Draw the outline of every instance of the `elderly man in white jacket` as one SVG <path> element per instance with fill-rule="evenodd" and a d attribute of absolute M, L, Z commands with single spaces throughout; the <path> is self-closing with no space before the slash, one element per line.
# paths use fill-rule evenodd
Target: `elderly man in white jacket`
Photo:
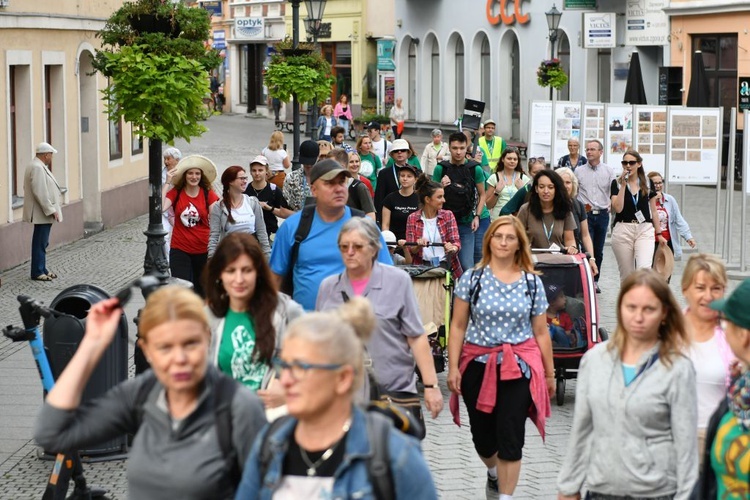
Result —
<path fill-rule="evenodd" d="M 31 253 L 31 279 L 38 281 L 50 281 L 58 276 L 54 273 L 49 271 L 46 266 L 46 249 L 49 243 L 49 238 L 52 224 L 56 222 L 62 222 L 61 199 L 64 190 L 58 184 L 51 171 L 52 155 L 58 152 L 50 144 L 43 142 L 36 146 L 36 156 L 26 168 L 24 179 L 24 194 L 23 221 L 34 224 Z"/>

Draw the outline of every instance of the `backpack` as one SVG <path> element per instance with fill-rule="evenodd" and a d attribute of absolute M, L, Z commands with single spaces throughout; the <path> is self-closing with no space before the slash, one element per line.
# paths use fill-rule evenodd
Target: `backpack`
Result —
<path fill-rule="evenodd" d="M 486 268 L 487 267 L 482 267 L 477 275 L 476 269 L 472 271 L 469 289 L 469 304 L 471 321 L 476 324 L 476 318 L 474 308 L 478 300 L 481 289 L 481 279 Z M 537 283 L 535 278 L 533 293 L 528 280 L 529 273 L 523 270 L 523 274 L 527 288 L 526 295 L 530 296 L 531 302 L 531 306 L 529 316 L 530 322 L 533 317 L 533 311 L 535 303 L 535 297 L 537 290 Z"/>
<path fill-rule="evenodd" d="M 440 163 L 443 170 L 443 174 L 449 177 L 451 184 L 444 187 L 445 201 L 443 208 L 452 212 L 458 222 L 475 213 L 477 192 L 474 177 L 474 170 L 476 166 L 476 162 L 468 162 L 461 166 L 456 166 L 447 161 Z"/>
<path fill-rule="evenodd" d="M 316 205 L 310 204 L 303 207 L 299 224 L 294 236 L 294 241 L 290 251 L 290 256 L 288 268 L 280 287 L 280 291 L 290 296 L 293 296 L 294 288 L 293 276 L 294 274 L 294 268 L 298 259 L 299 249 L 301 242 L 305 240 L 309 234 L 314 217 Z M 364 217 L 366 213 L 350 207 L 351 217 Z"/>
<path fill-rule="evenodd" d="M 380 500 L 391 500 L 396 498 L 390 463 L 388 436 L 393 425 L 387 417 L 374 411 L 365 411 L 368 441 L 371 447 L 371 455 L 365 458 L 369 479 L 372 486 L 375 499 Z M 294 417 L 287 415 L 270 422 L 261 442 L 259 456 L 260 462 L 259 467 L 260 481 L 264 480 L 273 457 L 269 436 L 273 435 L 280 427 Z"/>
<path fill-rule="evenodd" d="M 232 418 L 231 405 L 239 384 L 233 379 L 222 374 L 217 377 L 213 398 L 212 405 L 219 444 L 229 472 L 229 476 L 233 489 L 238 488 L 241 478 L 241 473 L 238 456 L 232 442 Z M 156 376 L 149 370 L 145 383 L 139 388 L 134 402 L 135 416 L 138 428 L 143 420 L 144 404 L 157 382 Z"/>

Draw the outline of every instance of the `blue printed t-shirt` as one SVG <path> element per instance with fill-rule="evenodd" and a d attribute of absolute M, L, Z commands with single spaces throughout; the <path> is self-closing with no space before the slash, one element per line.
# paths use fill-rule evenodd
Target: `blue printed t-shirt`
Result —
<path fill-rule="evenodd" d="M 472 278 L 476 272 L 478 277 L 482 269 L 472 269 L 461 276 L 455 289 L 455 295 L 468 303 L 473 307 L 476 324 L 470 316 L 464 342 L 486 347 L 493 347 L 504 343 L 518 344 L 534 337 L 530 317 L 545 314 L 549 305 L 544 290 L 544 286 L 539 276 L 523 272 L 521 278 L 510 284 L 506 284 L 495 277 L 490 268 L 485 267 L 480 279 L 480 290 L 475 306 L 471 305 L 470 290 L 472 283 L 476 286 L 477 278 Z M 528 366 L 519 359 L 519 365 L 524 374 L 528 376 Z M 490 356 L 484 355 L 476 358 L 476 361 L 486 363 Z M 532 309 L 530 294 L 534 294 L 534 304 Z M 502 362 L 502 352 L 498 356 L 498 364 Z"/>
<path fill-rule="evenodd" d="M 316 210 L 308 237 L 300 243 L 298 257 L 294 271 L 293 280 L 294 288 L 293 299 L 309 311 L 314 311 L 319 287 L 325 277 L 344 272 L 344 265 L 337 243 L 339 233 L 344 223 L 352 217 L 350 207 L 345 207 L 344 217 L 336 221 L 328 223 L 323 221 Z M 285 276 L 289 265 L 294 238 L 301 219 L 301 211 L 289 217 L 280 227 L 275 239 L 270 259 L 271 270 L 279 276 Z M 378 262 L 392 266 L 392 261 L 385 242 L 381 234 L 381 249 L 378 255 Z"/>

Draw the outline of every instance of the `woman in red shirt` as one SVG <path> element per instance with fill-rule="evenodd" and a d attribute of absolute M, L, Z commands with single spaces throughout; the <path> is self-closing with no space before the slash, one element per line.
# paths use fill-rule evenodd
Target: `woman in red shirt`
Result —
<path fill-rule="evenodd" d="M 211 183 L 216 179 L 216 167 L 210 159 L 197 155 L 192 155 L 182 159 L 178 164 L 173 175 L 168 175 L 168 180 L 176 188 L 167 191 L 167 184 L 163 189 L 162 210 L 166 212 L 169 208 L 174 207 L 175 221 L 170 247 L 169 263 L 172 276 L 192 282 L 195 290 L 201 297 L 204 295 L 200 280 L 207 259 L 208 243 L 210 233 L 209 220 L 209 210 L 211 205 L 219 200 L 218 196 L 211 188 Z"/>

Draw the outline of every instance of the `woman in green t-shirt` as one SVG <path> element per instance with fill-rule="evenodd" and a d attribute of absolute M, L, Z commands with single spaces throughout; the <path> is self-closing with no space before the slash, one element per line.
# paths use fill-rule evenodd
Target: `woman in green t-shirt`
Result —
<path fill-rule="evenodd" d="M 207 265 L 204 282 L 206 292 L 207 312 L 212 331 L 211 359 L 220 370 L 259 394 L 267 409 L 284 405 L 283 391 L 271 368 L 273 358 L 280 345 L 281 336 L 288 322 L 302 314 L 301 307 L 285 295 L 278 292 L 270 268 L 256 239 L 246 233 L 230 233 L 219 244 L 214 255 Z"/>
<path fill-rule="evenodd" d="M 373 190 L 376 188 L 378 172 L 383 168 L 381 160 L 372 150 L 372 140 L 366 136 L 361 136 L 358 140 L 356 146 L 356 150 L 359 154 L 361 161 L 360 174 L 368 179 L 372 186 Z"/>

